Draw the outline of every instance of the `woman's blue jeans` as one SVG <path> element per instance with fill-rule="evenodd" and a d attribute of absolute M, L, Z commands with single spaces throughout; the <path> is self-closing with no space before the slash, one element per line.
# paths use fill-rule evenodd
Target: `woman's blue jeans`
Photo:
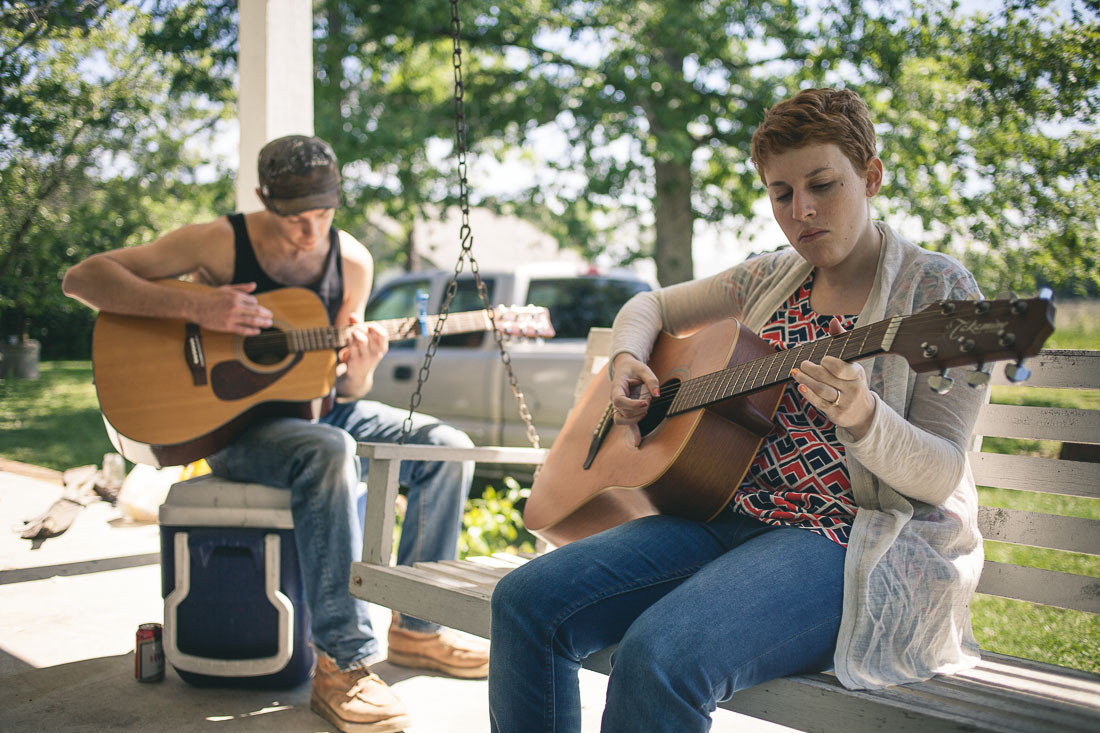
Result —
<path fill-rule="evenodd" d="M 844 548 L 819 534 L 801 528 L 776 528 L 727 509 L 709 524 L 661 515 L 640 519 L 551 551 L 503 577 L 492 598 L 489 704 L 493 732 L 579 731 L 581 722 L 578 674 L 582 658 L 616 643 L 602 724 L 602 731 L 706 731 L 716 704 L 739 690 L 786 675 L 831 668 L 841 616 Z"/>
<path fill-rule="evenodd" d="M 349 595 L 350 564 L 362 558 L 361 479 L 367 475 L 367 461 L 356 457 L 356 441 L 397 442 L 408 412 L 370 400 L 339 404 L 317 423 L 290 417 L 261 421 L 247 429 L 234 443 L 207 459 L 214 473 L 232 480 L 259 483 L 290 490 L 297 549 L 311 621 L 312 641 L 342 668 L 376 655 L 379 650 L 370 622 L 366 603 Z M 473 462 L 403 462 L 399 482 L 408 488 L 408 504 L 397 554 L 398 564 L 455 559 L 465 501 L 472 481 Z M 472 443 L 466 434 L 429 416 L 416 413 L 407 443 L 470 447 Z M 432 631 L 438 626 L 403 616 L 399 625 L 418 631 Z"/>

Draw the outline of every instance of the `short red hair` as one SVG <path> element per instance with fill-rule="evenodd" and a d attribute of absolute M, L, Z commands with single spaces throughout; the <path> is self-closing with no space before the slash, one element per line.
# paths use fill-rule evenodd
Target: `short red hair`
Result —
<path fill-rule="evenodd" d="M 876 154 L 876 137 L 867 105 L 857 93 L 846 89 L 811 88 L 802 91 L 767 110 L 764 119 L 753 135 L 751 147 L 751 159 L 763 182 L 767 183 L 763 170 L 771 156 L 813 144 L 836 144 L 858 171 L 864 171 L 870 161 Z"/>

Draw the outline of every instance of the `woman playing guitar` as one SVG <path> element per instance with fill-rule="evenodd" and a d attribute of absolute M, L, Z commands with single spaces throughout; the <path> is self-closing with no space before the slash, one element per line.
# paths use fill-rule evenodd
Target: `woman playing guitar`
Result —
<path fill-rule="evenodd" d="M 982 547 L 976 524 L 977 497 L 966 459 L 967 443 L 983 396 L 980 390 L 961 388 L 940 396 L 917 381 L 904 360 L 878 357 L 865 366 L 830 357 L 797 364 L 774 417 L 775 424 L 743 476 L 731 475 L 732 501 L 708 523 L 665 515 L 644 517 L 561 547 L 506 575 L 493 594 L 490 712 L 495 731 L 579 730 L 578 670 L 583 657 L 616 643 L 602 730 L 706 730 L 716 703 L 745 688 L 785 675 L 834 669 L 842 683 L 851 688 L 876 688 L 954 671 L 978 661 L 967 605 L 981 571 Z M 637 426 L 661 388 L 647 361 L 659 333 L 689 334 L 722 319 L 735 318 L 781 350 L 894 316 L 911 314 L 941 299 L 967 299 L 980 292 L 972 276 L 956 260 L 917 247 L 871 216 L 870 200 L 882 186 L 883 172 L 867 107 L 853 91 L 811 88 L 771 108 L 753 137 L 752 158 L 790 247 L 751 259 L 720 274 L 637 296 L 618 315 L 612 337 L 611 398 L 617 425 L 628 427 L 635 446 L 643 441 Z"/>

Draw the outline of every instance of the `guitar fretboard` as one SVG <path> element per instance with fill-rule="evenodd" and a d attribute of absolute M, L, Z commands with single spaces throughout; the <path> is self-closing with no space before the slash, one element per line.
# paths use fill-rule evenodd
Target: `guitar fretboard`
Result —
<path fill-rule="evenodd" d="M 864 359 L 889 350 L 902 320 L 896 317 L 835 336 L 809 342 L 722 370 L 684 381 L 679 386 L 668 410 L 668 416 L 679 414 L 791 380 L 790 370 L 806 359 L 817 364 L 827 355 L 847 361 Z"/>
<path fill-rule="evenodd" d="M 348 333 L 352 326 L 336 327 L 330 326 L 317 328 L 291 330 L 279 335 L 285 338 L 285 348 L 291 352 L 299 352 L 340 348 L 346 345 Z M 487 330 L 491 327 L 487 310 L 450 313 L 444 322 L 442 334 L 464 333 Z M 414 317 L 373 321 L 372 323 L 386 331 L 390 340 L 414 338 L 420 335 L 420 320 Z M 437 315 L 426 316 L 428 331 L 434 330 L 439 319 Z"/>

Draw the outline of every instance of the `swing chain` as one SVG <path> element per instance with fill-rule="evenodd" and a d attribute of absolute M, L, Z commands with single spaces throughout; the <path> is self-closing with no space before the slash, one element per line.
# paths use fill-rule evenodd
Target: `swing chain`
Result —
<path fill-rule="evenodd" d="M 504 345 L 502 333 L 496 326 L 494 309 L 490 301 L 487 288 L 480 275 L 479 266 L 472 252 L 473 239 L 470 223 L 470 212 L 467 170 L 467 137 L 460 38 L 461 25 L 458 10 L 458 0 L 451 0 L 451 34 L 453 45 L 454 90 L 457 162 L 459 185 L 459 201 L 461 213 L 460 241 L 461 249 L 453 274 L 447 286 L 431 339 L 418 375 L 416 389 L 411 398 L 409 414 L 403 423 L 400 443 L 404 444 L 412 429 L 414 413 L 422 400 L 422 388 L 429 378 L 431 363 L 436 353 L 445 322 L 449 315 L 451 303 L 457 292 L 459 276 L 463 270 L 465 259 L 469 260 L 471 272 L 474 276 L 477 292 L 488 314 L 489 326 L 510 382 L 510 386 L 526 429 L 526 437 L 534 448 L 540 448 L 540 440 L 530 412 L 511 365 L 511 357 Z"/>

